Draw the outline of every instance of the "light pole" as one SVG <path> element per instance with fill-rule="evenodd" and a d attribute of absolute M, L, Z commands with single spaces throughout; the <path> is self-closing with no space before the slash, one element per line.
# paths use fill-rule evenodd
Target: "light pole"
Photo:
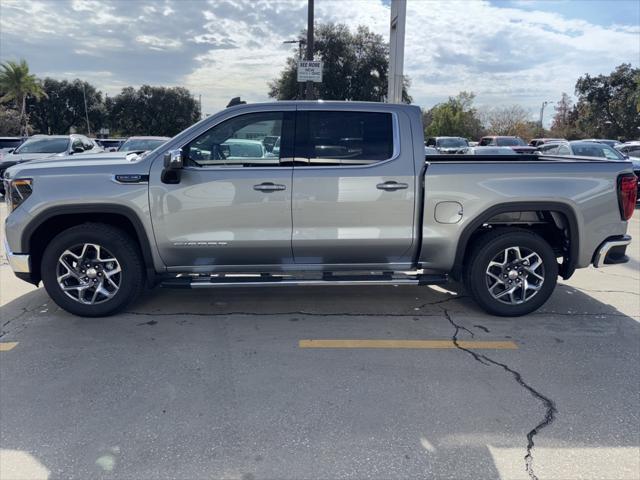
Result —
<path fill-rule="evenodd" d="M 297 40 L 290 40 L 282 42 L 284 44 L 298 44 L 298 61 L 302 60 L 303 58 L 303 46 L 307 43 L 305 39 L 299 39 Z M 303 83 L 299 83 L 298 90 L 298 97 L 300 100 L 303 96 Z"/>
<path fill-rule="evenodd" d="M 540 115 L 540 119 L 539 124 L 540 122 L 540 128 L 542 132 L 544 130 L 543 123 L 544 110 L 546 106 L 550 103 L 552 102 L 548 101 L 544 101 L 541 106 Z"/>
<path fill-rule="evenodd" d="M 405 34 L 406 12 L 406 0 L 392 0 L 390 11 L 390 52 L 388 76 L 388 86 L 387 103 L 402 103 L 403 79 L 404 57 Z"/>
<path fill-rule="evenodd" d="M 307 39 L 307 45 L 306 60 L 313 61 L 314 57 L 314 0 L 308 0 L 308 16 Z M 313 100 L 315 95 L 314 94 L 313 81 L 307 81 L 306 90 L 306 100 Z"/>
<path fill-rule="evenodd" d="M 91 133 L 89 120 L 87 105 L 85 89 L 85 84 L 83 81 L 82 86 L 83 95 L 85 114 L 88 134 L 90 137 Z"/>

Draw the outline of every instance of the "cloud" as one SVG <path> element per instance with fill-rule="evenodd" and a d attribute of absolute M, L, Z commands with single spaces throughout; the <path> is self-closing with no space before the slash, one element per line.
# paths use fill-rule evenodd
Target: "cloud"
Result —
<path fill-rule="evenodd" d="M 168 38 L 163 38 L 158 36 L 152 35 L 139 35 L 134 39 L 139 43 L 147 46 L 151 49 L 160 51 L 167 50 L 176 49 L 182 46 L 182 42 L 179 40 Z"/>
<path fill-rule="evenodd" d="M 111 95 L 124 85 L 157 84 L 186 86 L 196 95 L 202 94 L 205 113 L 223 108 L 231 97 L 240 95 L 249 101 L 267 101 L 268 82 L 275 78 L 295 49 L 282 41 L 293 39 L 306 27 L 306 0 L 176 0 L 123 2 L 115 0 L 3 0 L 0 21 L 1 60 L 24 57 L 38 75 L 62 76 L 72 72 L 81 74 Z M 577 14 L 586 3 L 570 2 L 561 8 L 575 8 L 574 14 L 545 9 L 546 2 L 513 2 L 417 0 L 408 2 L 405 57 L 405 73 L 412 78 L 411 93 L 416 103 L 428 107 L 464 90 L 476 92 L 479 105 L 520 104 L 536 112 L 542 101 L 557 99 L 563 91 L 572 93 L 576 79 L 585 73 L 607 73 L 622 62 L 640 63 L 640 29 L 637 18 L 620 19 L 615 23 L 601 23 Z M 352 27 L 364 25 L 388 38 L 389 2 L 381 0 L 324 0 L 316 2 L 316 22 L 343 22 Z M 602 1 L 603 11 L 612 7 Z M 593 11 L 595 2 L 588 2 L 589 9 Z"/>

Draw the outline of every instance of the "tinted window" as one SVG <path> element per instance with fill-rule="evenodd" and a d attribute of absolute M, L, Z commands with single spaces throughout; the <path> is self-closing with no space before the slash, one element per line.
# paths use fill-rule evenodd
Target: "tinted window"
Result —
<path fill-rule="evenodd" d="M 479 143 L 479 146 L 486 146 L 492 144 L 492 142 L 493 138 L 489 137 L 484 137 L 486 138 L 482 138 Z"/>
<path fill-rule="evenodd" d="M 636 146 L 632 146 L 625 150 L 628 155 L 634 156 L 637 156 L 638 153 L 640 153 L 640 145 Z"/>
<path fill-rule="evenodd" d="M 613 149 L 604 144 L 592 143 L 594 144 L 588 144 L 574 145 L 572 148 L 575 155 L 582 156 L 605 158 L 613 160 L 622 160 L 625 158 L 623 156 Z"/>
<path fill-rule="evenodd" d="M 0 149 L 9 148 L 14 148 L 20 145 L 22 141 L 21 139 L 0 139 Z"/>
<path fill-rule="evenodd" d="M 210 166 L 222 167 L 227 166 L 237 167 L 264 166 L 277 166 L 281 164 L 280 159 L 292 156 L 290 152 L 283 152 L 281 137 L 285 132 L 292 132 L 293 113 L 277 112 L 265 112 L 237 116 L 220 123 L 197 138 L 184 147 L 184 154 L 188 164 L 205 167 Z M 271 147 L 270 152 L 265 144 Z M 291 142 L 290 134 L 286 134 Z"/>
<path fill-rule="evenodd" d="M 353 165 L 370 164 L 389 159 L 393 156 L 393 135 L 392 116 L 388 113 L 366 112 L 343 112 L 311 111 L 301 115 L 300 122 L 308 126 L 308 138 L 306 142 L 300 139 L 296 143 L 296 158 L 307 158 L 310 164 L 317 165 Z"/>
<path fill-rule="evenodd" d="M 15 153 L 20 153 L 24 154 L 31 153 L 61 153 L 66 151 L 69 144 L 69 138 L 33 138 L 26 141 L 19 148 L 15 150 Z"/>

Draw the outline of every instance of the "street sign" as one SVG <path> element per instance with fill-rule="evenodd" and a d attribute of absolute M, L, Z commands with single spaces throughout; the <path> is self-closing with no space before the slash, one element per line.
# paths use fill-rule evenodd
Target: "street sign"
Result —
<path fill-rule="evenodd" d="M 305 82 L 309 81 L 321 83 L 322 81 L 323 61 L 318 61 L 298 60 L 297 79 L 298 82 Z"/>

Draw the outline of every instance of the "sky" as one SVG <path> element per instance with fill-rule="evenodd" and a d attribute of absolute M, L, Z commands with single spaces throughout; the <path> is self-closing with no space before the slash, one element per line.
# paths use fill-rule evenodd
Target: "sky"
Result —
<path fill-rule="evenodd" d="M 187 87 L 196 97 L 201 94 L 204 113 L 214 113 L 225 106 L 232 97 L 239 96 L 250 102 L 268 101 L 268 82 L 276 77 L 295 50 L 282 41 L 293 39 L 306 27 L 306 0 L 4 0 L 0 1 L 0 61 L 26 59 L 36 76 L 87 80 L 111 96 L 126 86 L 143 84 Z M 537 120 L 542 101 L 556 102 L 563 91 L 572 95 L 577 77 L 586 74 L 608 74 L 622 62 L 640 66 L 640 0 L 408 0 L 405 48 L 405 73 L 411 80 L 410 94 L 418 105 L 428 108 L 463 90 L 475 92 L 477 107 L 521 104 Z M 354 27 L 362 24 L 389 39 L 389 0 L 315 0 L 315 23 L 337 22 Z M 554 109 L 548 107 L 544 123 L 549 124 Z"/>

